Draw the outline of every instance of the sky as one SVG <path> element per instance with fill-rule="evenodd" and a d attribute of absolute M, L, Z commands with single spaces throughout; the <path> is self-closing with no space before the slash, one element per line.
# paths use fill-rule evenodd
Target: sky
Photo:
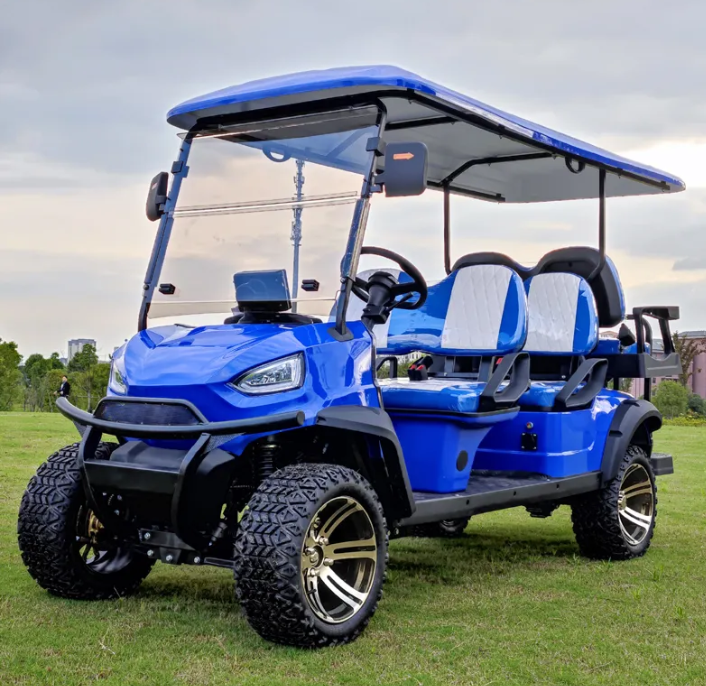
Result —
<path fill-rule="evenodd" d="M 706 57 L 703 46 L 706 6 L 697 0 L 683 0 L 671 9 L 657 0 L 596 0 L 586 4 L 559 0 L 507 1 L 450 0 L 433 10 L 422 0 L 388 0 L 366 13 L 360 4 L 325 2 L 186 0 L 89 3 L 72 0 L 0 0 L 0 339 L 17 341 L 21 354 L 66 352 L 68 338 L 95 337 L 103 358 L 135 332 L 142 282 L 156 227 L 145 219 L 144 206 L 149 179 L 173 161 L 178 144 L 176 130 L 165 122 L 166 111 L 187 98 L 251 79 L 310 69 L 363 64 L 394 64 L 501 108 L 678 175 L 686 181 L 687 191 L 678 195 L 609 200 L 608 207 L 608 249 L 620 271 L 629 304 L 679 304 L 683 313 L 677 329 L 706 329 Z M 597 206 L 587 201 L 506 207 L 461 199 L 454 207 L 454 257 L 475 250 L 500 250 L 529 263 L 554 247 L 596 243 Z M 430 191 L 413 205 L 409 198 L 372 213 L 367 243 L 383 240 L 412 259 L 435 260 L 431 273 L 441 265 L 441 200 Z"/>

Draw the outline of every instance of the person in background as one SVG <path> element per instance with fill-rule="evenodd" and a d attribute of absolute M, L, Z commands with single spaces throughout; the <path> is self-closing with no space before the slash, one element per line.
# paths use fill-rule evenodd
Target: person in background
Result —
<path fill-rule="evenodd" d="M 57 395 L 61 397 L 69 397 L 71 391 L 71 387 L 67 377 L 64 375 L 62 378 L 62 382 L 58 391 Z"/>

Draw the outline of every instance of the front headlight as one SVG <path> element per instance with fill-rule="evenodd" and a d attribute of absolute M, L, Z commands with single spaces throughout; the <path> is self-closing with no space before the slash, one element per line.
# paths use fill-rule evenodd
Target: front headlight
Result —
<path fill-rule="evenodd" d="M 125 358 L 122 357 L 112 360 L 109 384 L 109 389 L 118 394 L 127 394 L 127 385 L 125 380 L 124 359 Z"/>
<path fill-rule="evenodd" d="M 257 395 L 292 390 L 298 388 L 302 385 L 304 377 L 304 364 L 303 355 L 299 353 L 258 367 L 238 378 L 233 384 L 237 389 L 244 393 Z"/>

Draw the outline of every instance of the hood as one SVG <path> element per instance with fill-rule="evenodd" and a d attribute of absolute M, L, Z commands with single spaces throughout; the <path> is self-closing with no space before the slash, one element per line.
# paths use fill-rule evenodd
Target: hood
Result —
<path fill-rule="evenodd" d="M 302 351 L 308 346 L 320 341 L 319 325 L 329 328 L 331 324 L 300 326 L 285 324 L 250 324 L 246 325 L 219 325 L 190 328 L 176 325 L 153 328 L 138 333 L 113 356 L 121 364 L 129 389 L 145 386 L 170 386 L 201 385 L 227 382 L 249 369 L 264 363 Z"/>

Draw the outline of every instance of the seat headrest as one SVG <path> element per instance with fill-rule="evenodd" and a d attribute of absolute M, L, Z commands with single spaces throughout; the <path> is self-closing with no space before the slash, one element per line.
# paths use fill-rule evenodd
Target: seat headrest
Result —
<path fill-rule="evenodd" d="M 466 254 L 460 258 L 453 264 L 452 273 L 464 267 L 479 265 L 501 265 L 510 268 L 521 276 L 524 280 L 530 276 L 531 268 L 521 265 L 510 257 L 504 254 L 496 252 L 479 252 Z"/>
<path fill-rule="evenodd" d="M 617 325 L 625 319 L 625 304 L 623 291 L 615 265 L 607 255 L 604 266 L 588 283 L 595 297 L 599 323 L 600 327 L 611 327 Z M 547 253 L 531 271 L 531 277 L 539 274 L 564 272 L 574 274 L 586 279 L 592 274 L 600 262 L 600 252 L 594 248 L 582 246 L 557 249 Z"/>
<path fill-rule="evenodd" d="M 565 355 L 586 355 L 594 349 L 598 340 L 598 321 L 594 296 L 586 280 L 574 274 L 566 273 L 551 273 L 531 277 L 524 283 L 528 296 L 528 306 L 529 314 L 527 339 L 524 349 L 532 354 Z"/>

